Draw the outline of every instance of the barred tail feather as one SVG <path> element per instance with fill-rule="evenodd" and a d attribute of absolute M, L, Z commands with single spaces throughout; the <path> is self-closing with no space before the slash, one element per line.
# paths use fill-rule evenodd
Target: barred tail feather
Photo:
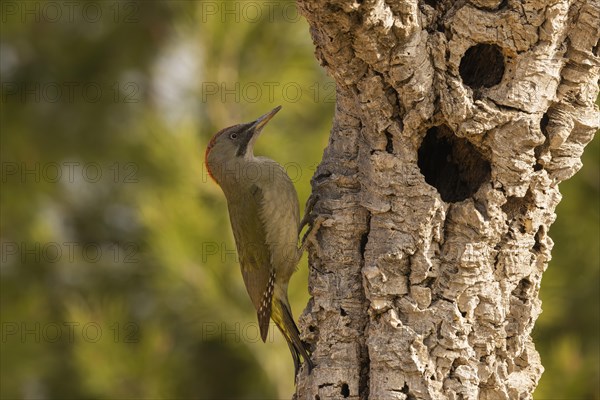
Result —
<path fill-rule="evenodd" d="M 297 375 L 300 368 L 301 362 L 300 355 L 296 349 L 292 344 L 286 337 L 286 341 L 290 350 L 293 359 L 295 370 L 295 381 Z"/>
<path fill-rule="evenodd" d="M 290 307 L 287 303 L 279 299 L 274 299 L 272 310 L 272 318 L 287 341 L 294 362 L 295 370 L 295 376 L 297 376 L 300 366 L 300 356 L 302 357 L 307 365 L 309 374 L 314 367 L 314 365 L 306 348 L 299 336 L 299 331 L 293 319 Z"/>

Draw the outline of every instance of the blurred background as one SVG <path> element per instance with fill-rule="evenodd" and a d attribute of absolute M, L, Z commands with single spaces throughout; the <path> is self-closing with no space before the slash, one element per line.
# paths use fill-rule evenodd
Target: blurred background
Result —
<path fill-rule="evenodd" d="M 291 1 L 144 1 L 4 1 L 0 3 L 1 157 L 1 306 L 0 394 L 3 399 L 285 399 L 293 393 L 293 364 L 285 343 L 273 326 L 267 344 L 263 344 L 239 271 L 224 196 L 203 167 L 204 148 L 212 135 L 224 126 L 252 120 L 280 104 L 284 108 L 263 132 L 255 152 L 275 159 L 286 167 L 304 205 L 310 191 L 309 181 L 326 145 L 335 103 L 335 87 L 316 62 L 307 24 Z M 560 187 L 564 197 L 550 235 L 556 243 L 542 286 L 543 312 L 533 334 L 545 368 L 535 399 L 599 399 L 600 148 L 598 136 L 583 155 L 583 170 Z M 296 319 L 308 300 L 306 258 L 291 283 L 290 296 Z"/>

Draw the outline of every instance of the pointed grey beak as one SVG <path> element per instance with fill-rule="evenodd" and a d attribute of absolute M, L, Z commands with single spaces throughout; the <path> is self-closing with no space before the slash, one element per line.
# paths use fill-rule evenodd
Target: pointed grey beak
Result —
<path fill-rule="evenodd" d="M 254 135 L 252 136 L 256 136 L 263 128 L 273 117 L 282 107 L 278 106 L 268 113 L 260 117 L 255 121 L 254 122 L 252 127 L 254 131 Z"/>
<path fill-rule="evenodd" d="M 282 107 L 278 106 L 268 113 L 263 115 L 253 122 L 248 123 L 248 128 L 244 130 L 243 136 L 243 140 L 237 152 L 237 156 L 253 157 L 253 150 L 254 144 L 263 128 L 273 117 Z"/>

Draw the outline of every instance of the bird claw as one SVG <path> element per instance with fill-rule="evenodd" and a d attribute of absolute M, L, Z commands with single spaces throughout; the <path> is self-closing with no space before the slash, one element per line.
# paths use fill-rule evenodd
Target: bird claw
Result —
<path fill-rule="evenodd" d="M 311 222 L 310 227 L 305 234 L 302 240 L 301 246 L 298 254 L 300 258 L 309 243 L 319 250 L 316 251 L 319 252 L 320 251 L 320 247 L 316 239 L 317 233 L 321 227 L 332 227 L 334 220 L 328 215 L 319 215 Z M 323 276 L 324 272 L 318 268 L 313 264 L 309 263 L 309 268 L 317 272 L 319 274 Z"/>
<path fill-rule="evenodd" d="M 299 236 L 306 225 L 313 225 L 313 219 L 314 219 L 313 215 L 314 207 L 320 196 L 317 194 L 311 194 L 305 206 L 305 212 L 303 217 L 299 225 L 298 232 Z M 304 243 L 304 238 L 303 241 Z"/>
<path fill-rule="evenodd" d="M 307 244 L 309 243 L 317 247 L 319 246 L 316 240 L 316 236 L 319 230 L 322 226 L 327 227 L 331 227 L 333 224 L 333 219 L 329 218 L 329 215 L 319 215 L 310 223 L 310 227 L 305 234 L 302 239 L 300 250 L 300 254 L 302 254 L 306 248 Z"/>
<path fill-rule="evenodd" d="M 306 249 L 307 245 L 310 244 L 318 248 L 319 246 L 316 237 L 318 232 L 321 227 L 330 227 L 333 225 L 334 221 L 330 214 L 320 214 L 316 215 L 314 211 L 314 207 L 320 196 L 318 195 L 311 195 L 306 203 L 305 214 L 300 224 L 300 228 L 298 234 L 300 235 L 305 226 L 310 226 L 302 238 L 300 247 L 298 251 L 298 257 L 300 258 Z"/>

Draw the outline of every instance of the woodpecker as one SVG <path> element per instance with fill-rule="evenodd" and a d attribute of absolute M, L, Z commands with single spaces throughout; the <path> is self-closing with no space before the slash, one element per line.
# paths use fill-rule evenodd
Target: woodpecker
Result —
<path fill-rule="evenodd" d="M 302 227 L 300 223 L 298 197 L 294 185 L 282 166 L 268 158 L 254 155 L 253 148 L 260 133 L 265 126 L 282 107 L 279 106 L 252 122 L 235 125 L 221 130 L 210 140 L 205 153 L 205 165 L 210 176 L 221 188 L 226 197 L 231 225 L 235 239 L 241 271 L 247 291 L 256 310 L 262 341 L 266 341 L 270 318 L 274 321 L 286 340 L 294 362 L 296 377 L 301 364 L 300 355 L 311 372 L 313 364 L 306 348 L 299 336 L 299 331 L 294 321 L 287 294 L 288 283 L 303 252 L 306 239 L 298 249 L 298 235 Z"/>

